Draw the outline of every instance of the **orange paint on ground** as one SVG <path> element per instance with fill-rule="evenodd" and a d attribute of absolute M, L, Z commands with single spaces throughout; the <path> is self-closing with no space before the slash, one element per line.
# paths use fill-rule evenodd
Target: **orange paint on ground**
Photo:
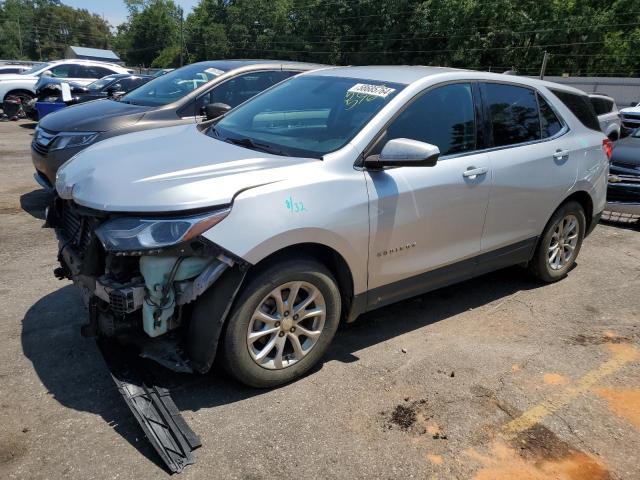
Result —
<path fill-rule="evenodd" d="M 623 389 L 609 388 L 601 388 L 594 391 L 607 400 L 609 409 L 616 415 L 627 420 L 633 424 L 636 428 L 640 429 L 640 388 Z"/>
<path fill-rule="evenodd" d="M 551 385 L 562 385 L 568 383 L 568 381 L 563 375 L 556 373 L 548 373 L 543 376 L 543 380 L 546 384 Z"/>
<path fill-rule="evenodd" d="M 514 374 L 515 373 L 521 370 L 520 366 L 518 364 L 514 364 L 513 366 L 512 364 L 511 370 Z"/>
<path fill-rule="evenodd" d="M 440 428 L 437 425 L 433 424 L 429 424 L 426 428 L 427 433 L 431 435 L 434 435 L 441 432 Z"/>
<path fill-rule="evenodd" d="M 603 334 L 606 338 L 617 338 L 618 336 L 615 332 L 607 330 L 608 331 L 604 331 Z"/>
<path fill-rule="evenodd" d="M 595 459 L 581 452 L 572 451 L 565 457 L 558 459 L 551 459 L 539 458 L 528 460 L 519 456 L 516 450 L 501 442 L 494 442 L 491 447 L 489 455 L 482 455 L 473 450 L 465 452 L 471 457 L 484 465 L 474 476 L 474 480 L 607 480 L 611 478 L 607 470 Z"/>
<path fill-rule="evenodd" d="M 428 460 L 432 463 L 436 465 L 441 465 L 443 462 L 443 457 L 439 455 L 429 454 L 426 455 L 426 456 Z"/>

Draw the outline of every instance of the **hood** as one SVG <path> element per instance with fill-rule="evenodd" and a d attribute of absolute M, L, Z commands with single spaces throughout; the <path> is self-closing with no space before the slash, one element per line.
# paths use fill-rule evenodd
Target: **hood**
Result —
<path fill-rule="evenodd" d="M 317 162 L 321 160 L 280 156 L 255 151 L 214 139 L 199 131 L 196 125 L 181 125 L 123 135 L 99 142 L 77 154 L 58 171 L 55 187 L 62 198 L 72 199 L 80 205 L 99 210 L 115 212 L 170 212 L 211 207 L 219 205 L 230 204 L 237 193 L 250 188 L 287 179 L 292 175 L 290 169 L 303 164 Z"/>
<path fill-rule="evenodd" d="M 125 127 L 138 122 L 146 112 L 154 107 L 134 105 L 110 100 L 99 100 L 74 106 L 70 108 L 65 108 L 48 115 L 41 120 L 39 124 L 44 129 L 55 132 L 68 131 L 102 132 Z"/>
<path fill-rule="evenodd" d="M 618 111 L 621 113 L 635 113 L 640 114 L 640 105 L 637 106 L 624 108 L 623 108 Z"/>
<path fill-rule="evenodd" d="M 612 167 L 617 163 L 622 163 L 629 166 L 633 165 L 640 168 L 640 137 L 635 137 L 631 136 L 615 142 L 611 162 Z"/>

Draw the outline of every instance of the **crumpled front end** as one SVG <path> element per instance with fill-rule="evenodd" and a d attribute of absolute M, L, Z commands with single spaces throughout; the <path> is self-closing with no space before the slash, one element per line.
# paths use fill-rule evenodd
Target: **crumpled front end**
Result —
<path fill-rule="evenodd" d="M 59 267 L 54 272 L 57 277 L 71 279 L 79 289 L 89 314 L 88 323 L 81 328 L 83 336 L 115 338 L 136 346 L 142 355 L 178 372 L 208 371 L 215 356 L 217 340 L 224 318 L 210 318 L 210 328 L 192 324 L 192 314 L 198 307 L 200 297 L 221 280 L 225 294 L 220 301 L 230 303 L 242 280 L 247 263 L 198 235 L 199 229 L 210 226 L 215 216 L 210 214 L 178 219 L 157 218 L 144 220 L 88 209 L 73 202 L 56 197 L 47 212 L 47 226 L 55 229 L 59 244 Z M 187 240 L 172 244 L 170 240 L 183 237 Z M 206 331 L 211 338 L 203 338 L 202 331 Z M 219 310 L 226 315 L 228 308 Z M 199 319 L 207 317 L 200 314 Z"/>

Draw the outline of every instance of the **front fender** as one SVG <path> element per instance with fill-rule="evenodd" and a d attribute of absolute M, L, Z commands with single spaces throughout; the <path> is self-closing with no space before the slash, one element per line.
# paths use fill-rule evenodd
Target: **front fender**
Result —
<path fill-rule="evenodd" d="M 286 180 L 246 190 L 236 196 L 230 215 L 203 235 L 209 240 L 254 265 L 273 253 L 296 244 L 312 243 L 325 245 L 341 255 L 351 270 L 354 284 L 354 295 L 366 291 L 369 233 L 368 197 L 363 172 L 351 168 L 340 171 L 330 171 L 324 162 L 319 161 L 291 171 L 290 177 Z"/>

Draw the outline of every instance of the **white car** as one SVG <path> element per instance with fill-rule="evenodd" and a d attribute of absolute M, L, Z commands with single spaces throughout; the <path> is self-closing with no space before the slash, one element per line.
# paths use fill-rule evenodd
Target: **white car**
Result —
<path fill-rule="evenodd" d="M 128 69 L 116 64 L 96 61 L 73 59 L 68 59 L 39 64 L 19 74 L 0 74 L 0 104 L 8 97 L 12 96 L 19 97 L 25 104 L 35 96 L 35 86 L 40 77 L 44 74 L 59 78 L 64 78 L 72 82 L 84 85 L 103 77 L 115 73 L 122 74 L 131 73 Z"/>
<path fill-rule="evenodd" d="M 0 67 L 0 75 L 9 74 L 19 74 L 24 72 L 36 66 L 36 65 L 11 64 L 10 64 L 2 64 Z"/>
<path fill-rule="evenodd" d="M 629 133 L 639 128 L 640 128 L 640 103 L 621 109 L 620 112 L 622 119 L 622 125 L 624 133 Z"/>
<path fill-rule="evenodd" d="M 598 119 L 602 132 L 613 141 L 618 140 L 621 136 L 621 125 L 622 123 L 620 113 L 614 99 L 606 95 L 594 94 L 590 94 L 589 98 L 598 117 Z"/>

